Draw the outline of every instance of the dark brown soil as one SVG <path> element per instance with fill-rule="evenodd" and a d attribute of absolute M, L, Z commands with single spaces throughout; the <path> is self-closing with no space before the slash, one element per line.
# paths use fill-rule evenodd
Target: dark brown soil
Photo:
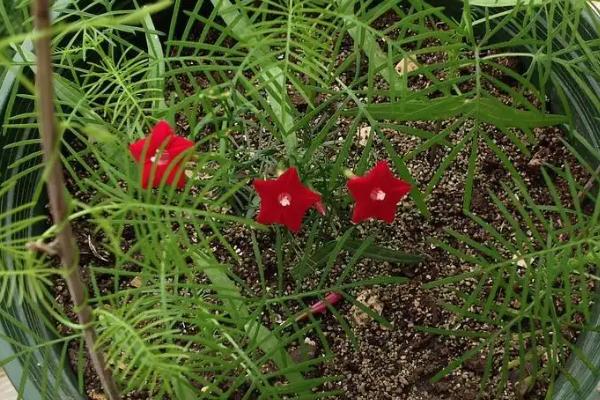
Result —
<path fill-rule="evenodd" d="M 455 302 L 452 289 L 424 290 L 421 284 L 468 270 L 472 267 L 451 257 L 444 251 L 430 244 L 432 237 L 449 241 L 444 229 L 451 228 L 478 240 L 486 239 L 483 229 L 462 214 L 462 199 L 468 154 L 462 154 L 449 173 L 434 190 L 430 202 L 431 218 L 426 219 L 417 212 L 410 202 L 406 202 L 398 213 L 397 221 L 391 226 L 376 224 L 365 228 L 371 235 L 376 234 L 380 243 L 409 252 L 426 254 L 428 259 L 416 267 L 404 267 L 397 272 L 411 276 L 411 283 L 403 286 L 379 288 L 370 291 L 369 296 L 377 298 L 385 318 L 393 324 L 393 329 L 387 329 L 374 322 L 355 327 L 361 345 L 355 350 L 339 334 L 339 328 L 334 324 L 328 325 L 338 359 L 324 370 L 329 374 L 340 374 L 345 377 L 340 385 L 351 399 L 475 399 L 480 390 L 479 384 L 484 368 L 484 358 L 475 358 L 438 383 L 431 383 L 430 378 L 463 353 L 477 344 L 475 340 L 429 335 L 414 328 L 422 325 L 450 329 L 488 330 L 492 328 L 466 320 L 458 324 L 457 317 L 440 307 L 440 302 Z M 498 227 L 503 224 L 486 194 L 487 189 L 497 193 L 501 182 L 509 177 L 506 173 L 483 146 L 480 150 L 477 186 L 473 211 Z M 509 155 L 530 185 L 530 190 L 542 204 L 550 202 L 538 172 L 528 169 L 530 159 L 522 155 L 495 132 L 490 131 Z M 560 130 L 549 128 L 537 131 L 541 143 L 531 149 L 534 155 L 541 149 L 548 149 L 551 155 L 544 161 L 553 162 L 573 161 L 560 141 Z M 423 183 L 427 182 L 429 173 L 435 166 L 435 155 L 426 154 L 409 165 L 413 176 Z M 544 398 L 545 388 L 540 385 L 527 394 L 527 398 Z M 377 275 L 390 267 L 369 265 L 363 273 Z M 399 148 L 411 145 L 405 137 L 399 135 L 393 140 Z M 517 395 L 510 384 L 503 396 L 507 399 L 516 399 Z M 493 398 L 493 381 L 487 386 L 482 398 Z M 468 292 L 471 282 L 465 281 L 463 290 Z"/>
<path fill-rule="evenodd" d="M 445 228 L 458 230 L 481 241 L 486 237 L 482 229 L 463 214 L 462 205 L 464 178 L 468 154 L 462 154 L 433 192 L 429 201 L 430 219 L 422 217 L 411 200 L 404 200 L 399 207 L 396 222 L 390 226 L 375 221 L 355 227 L 361 236 L 374 236 L 377 244 L 411 253 L 426 255 L 426 260 L 417 266 L 400 266 L 387 263 L 361 262 L 352 279 L 361 279 L 387 274 L 408 276 L 411 280 L 409 284 L 359 290 L 352 294 L 380 306 L 382 316 L 392 324 L 392 328 L 386 328 L 371 320 L 355 322 L 356 311 L 345 305 L 341 306 L 342 314 L 351 321 L 359 346 L 354 348 L 335 319 L 330 316 L 323 317 L 323 329 L 331 343 L 336 359 L 322 368 L 322 374 L 342 376 L 340 383 L 328 385 L 327 389 L 341 388 L 345 394 L 341 399 L 404 399 L 408 400 L 461 399 L 475 399 L 480 390 L 479 386 L 484 364 L 484 359 L 473 359 L 439 382 L 431 383 L 429 379 L 475 343 L 469 340 L 428 334 L 415 329 L 419 326 L 456 328 L 457 318 L 441 307 L 439 302 L 456 300 L 451 290 L 424 290 L 421 284 L 467 270 L 471 267 L 448 256 L 446 252 L 430 244 L 433 238 L 448 239 Z M 566 161 L 577 165 L 561 142 L 562 132 L 554 127 L 535 131 L 540 142 L 531 148 L 532 157 L 525 157 L 490 127 L 490 132 L 511 158 L 528 183 L 531 191 L 540 202 L 550 202 L 539 169 L 531 169 L 531 160 L 543 157 L 542 161 L 560 165 Z M 481 146 L 473 211 L 498 226 L 502 224 L 486 194 L 487 189 L 498 193 L 501 182 L 509 177 L 485 147 Z M 254 255 L 248 239 L 250 232 L 243 227 L 234 227 L 224 233 L 244 261 L 234 269 L 250 286 L 258 289 Z M 82 253 L 81 264 L 84 277 L 88 279 L 87 264 L 110 266 L 111 256 L 102 251 L 101 240 L 89 225 L 79 222 L 75 228 Z M 433 150 L 423 154 L 410 163 L 411 173 L 420 184 L 426 184 L 444 154 Z M 87 391 L 91 399 L 101 399 L 101 386 L 88 364 L 85 371 Z M 388 135 L 401 155 L 416 145 L 412 138 L 389 131 Z M 59 279 L 55 287 L 57 302 L 70 309 L 66 287 Z M 108 278 L 96 280 L 103 295 L 114 290 L 114 282 Z M 275 241 L 271 233 L 258 233 L 258 241 L 265 250 Z M 528 399 L 542 399 L 546 391 L 543 384 L 527 394 Z M 77 368 L 79 345 L 73 342 L 70 354 L 73 367 Z M 266 251 L 265 266 L 274 265 L 274 254 Z M 505 399 L 517 399 L 510 384 L 504 395 Z M 126 398 L 143 399 L 146 395 L 132 393 Z M 420 124 L 420 128 L 437 129 L 434 125 Z M 303 286 L 309 288 L 316 283 L 308 279 Z M 221 254 L 225 262 L 230 256 L 224 250 Z M 575 168 L 575 173 L 583 179 L 580 169 Z M 122 282 L 118 287 L 125 287 L 130 283 Z M 486 329 L 474 324 L 473 329 Z M 353 151 L 361 151 L 357 143 Z M 465 291 L 471 283 L 465 281 Z M 466 327 L 473 321 L 464 321 Z M 135 238 L 124 238 L 126 242 Z"/>
<path fill-rule="evenodd" d="M 322 369 L 322 374 L 342 376 L 341 382 L 327 385 L 326 389 L 343 389 L 344 395 L 340 399 L 370 400 L 375 399 L 426 400 L 492 398 L 498 398 L 494 391 L 497 381 L 494 377 L 481 389 L 485 363 L 484 355 L 470 360 L 441 381 L 432 384 L 431 378 L 470 348 L 478 344 L 475 340 L 427 334 L 417 329 L 420 325 L 449 329 L 468 329 L 491 332 L 492 327 L 466 320 L 460 320 L 439 305 L 443 302 L 458 302 L 453 290 L 469 291 L 474 282 L 466 281 L 459 286 L 426 291 L 421 285 L 438 279 L 471 270 L 472 266 L 463 263 L 431 244 L 432 239 L 442 239 L 460 247 L 445 232 L 446 228 L 456 230 L 478 241 L 489 239 L 483 229 L 463 214 L 464 181 L 467 171 L 469 145 L 467 146 L 428 198 L 430 219 L 421 215 L 411 200 L 405 200 L 399 207 L 395 223 L 391 225 L 375 222 L 359 225 L 357 229 L 363 237 L 373 236 L 378 244 L 407 252 L 426 255 L 426 261 L 416 266 L 399 266 L 365 260 L 354 274 L 354 280 L 387 274 L 409 276 L 412 281 L 407 285 L 366 289 L 352 294 L 374 304 L 393 327 L 386 328 L 373 321 L 354 321 L 355 310 L 347 305 L 341 306 L 342 314 L 352 322 L 359 347 L 354 348 L 338 322 L 331 316 L 324 317 L 323 326 L 336 358 Z M 549 164 L 561 167 L 567 163 L 574 168 L 574 176 L 580 180 L 588 179 L 562 143 L 563 133 L 557 128 L 535 129 L 537 143 L 527 147 L 531 154 L 527 157 L 501 132 L 492 126 L 482 125 L 483 135 L 489 135 L 508 156 L 525 181 L 532 196 L 540 204 L 552 204 L 541 174 L 541 165 Z M 487 193 L 492 192 L 506 200 L 501 183 L 510 182 L 510 175 L 489 148 L 481 140 L 478 144 L 477 177 L 473 194 L 472 211 L 499 229 L 504 224 Z M 242 228 L 234 228 L 225 234 L 244 260 L 235 272 L 246 279 L 248 286 L 257 288 L 257 273 L 251 246 L 247 240 L 249 233 Z M 409 161 L 409 169 L 420 187 L 425 187 L 449 150 L 437 146 Z M 529 390 L 521 390 L 516 376 L 499 397 L 506 399 L 541 399 L 545 397 L 547 382 L 541 382 Z M 405 155 L 423 141 L 390 129 L 385 132 L 398 154 Z M 410 125 L 436 134 L 454 122 L 450 120 L 441 122 L 415 122 Z M 456 144 L 474 127 L 471 121 L 460 127 L 449 139 Z M 349 134 L 349 121 L 340 118 L 336 126 L 340 141 Z M 490 85 L 485 88 L 506 104 L 511 104 L 513 99 Z M 428 82 L 423 76 L 411 77 L 411 88 L 416 90 L 427 86 Z M 420 64 L 431 64 L 441 62 L 437 53 L 418 58 Z M 380 141 L 375 141 L 375 158 L 388 159 Z M 352 149 L 351 159 L 358 160 L 362 150 L 357 137 Z M 273 242 L 273 235 L 259 235 L 259 243 L 268 248 Z M 500 59 L 500 63 L 514 70 L 519 66 L 517 59 Z M 512 79 L 494 70 L 487 72 L 514 86 Z M 274 253 L 264 261 L 267 270 L 275 266 Z M 308 279 L 302 286 L 311 289 L 318 282 Z M 469 92 L 473 83 L 466 82 L 460 89 Z M 568 195 L 565 186 L 558 183 L 562 195 Z M 223 262 L 228 254 L 222 252 Z M 346 217 L 352 210 L 346 209 Z M 344 220 L 340 225 L 348 227 Z M 335 267 L 340 271 L 342 264 Z"/>
<path fill-rule="evenodd" d="M 346 394 L 339 399 L 404 399 L 408 400 L 475 399 L 480 391 L 480 384 L 486 359 L 476 357 L 436 384 L 429 379 L 478 342 L 474 340 L 427 334 L 417 329 L 420 325 L 457 330 L 458 318 L 440 306 L 441 302 L 456 302 L 455 289 L 468 291 L 473 282 L 466 281 L 461 288 L 452 287 L 434 290 L 423 290 L 424 283 L 470 270 L 471 266 L 463 263 L 431 244 L 432 239 L 450 240 L 445 230 L 453 229 L 482 242 L 487 238 L 482 228 L 464 215 L 462 205 L 468 154 L 461 154 L 446 176 L 434 190 L 429 200 L 430 219 L 423 217 L 410 199 L 403 201 L 399 207 L 395 223 L 391 225 L 373 222 L 357 226 L 358 235 L 375 237 L 377 244 L 415 254 L 424 254 L 427 260 L 416 266 L 403 266 L 363 261 L 351 278 L 356 280 L 382 275 L 400 275 L 410 277 L 410 283 L 400 286 L 378 287 L 356 291 L 352 294 L 380 308 L 382 316 L 392 324 L 391 329 L 371 320 L 355 322 L 356 311 L 348 305 L 341 306 L 342 314 L 351 321 L 359 346 L 354 349 L 337 321 L 329 315 L 323 319 L 323 327 L 335 353 L 335 360 L 324 367 L 321 373 L 344 377 L 339 383 L 328 385 L 327 389 L 341 388 Z M 531 167 L 531 161 L 544 156 L 543 162 L 559 165 L 566 162 L 577 165 L 561 142 L 562 132 L 556 128 L 537 129 L 538 144 L 531 147 L 531 157 L 524 156 L 491 127 L 487 131 L 509 155 L 529 186 L 530 191 L 536 200 L 543 204 L 551 203 L 539 170 Z M 503 223 L 487 195 L 487 190 L 492 190 L 502 198 L 507 196 L 498 189 L 510 177 L 482 144 L 478 164 L 478 177 L 472 210 L 499 228 Z M 245 279 L 248 286 L 258 288 L 257 271 L 251 246 L 247 239 L 250 232 L 241 228 L 233 228 L 225 234 L 242 257 L 242 264 L 234 269 Z M 419 183 L 425 185 L 444 155 L 431 150 L 410 163 L 411 173 Z M 389 131 L 390 137 L 400 154 L 416 145 L 412 139 Z M 527 399 L 542 399 L 545 395 L 545 384 L 540 384 L 525 394 Z M 461 328 L 488 332 L 491 327 L 463 319 Z M 275 269 L 274 252 L 265 251 L 265 269 Z M 502 398 L 519 399 L 513 387 L 516 382 L 510 382 Z M 259 243 L 267 249 L 273 242 L 273 235 L 259 235 Z M 319 282 L 310 278 L 303 282 L 303 287 L 312 288 Z M 581 169 L 575 167 L 575 175 L 584 180 Z M 492 390 L 481 398 L 495 398 Z M 345 265 L 336 265 L 338 273 Z M 487 389 L 494 388 L 493 378 Z M 229 257 L 223 252 L 223 261 Z"/>

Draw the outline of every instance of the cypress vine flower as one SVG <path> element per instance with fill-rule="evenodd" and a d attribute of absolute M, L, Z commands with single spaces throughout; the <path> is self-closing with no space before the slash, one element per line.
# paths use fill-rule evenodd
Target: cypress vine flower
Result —
<path fill-rule="evenodd" d="M 366 175 L 358 177 L 353 177 L 348 180 L 347 185 L 351 195 L 355 201 L 352 220 L 355 224 L 371 218 L 382 220 L 388 223 L 392 223 L 395 217 L 396 209 L 398 203 L 411 189 L 410 184 L 394 176 L 386 161 L 379 161 Z"/>
<path fill-rule="evenodd" d="M 194 147 L 194 142 L 181 136 L 175 135 L 170 125 L 165 121 L 159 121 L 153 128 L 150 134 L 147 138 L 141 139 L 133 143 L 129 146 L 129 150 L 135 161 L 141 164 L 142 170 L 141 184 L 143 188 L 147 188 L 151 186 L 155 188 L 161 185 L 168 170 L 168 176 L 166 176 L 166 183 L 182 189 L 186 183 L 186 177 L 181 169 L 182 159 L 179 155 Z"/>
<path fill-rule="evenodd" d="M 314 206 L 321 209 L 321 196 L 301 183 L 296 168 L 289 168 L 280 176 L 276 179 L 265 180 L 255 179 L 253 185 L 260 198 L 260 207 L 257 221 L 262 224 L 280 224 L 284 225 L 293 232 L 297 232 L 301 229 L 302 220 L 307 210 Z"/>

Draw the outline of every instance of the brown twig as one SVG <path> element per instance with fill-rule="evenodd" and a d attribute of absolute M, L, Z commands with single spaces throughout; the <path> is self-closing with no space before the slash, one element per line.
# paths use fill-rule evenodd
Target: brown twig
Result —
<path fill-rule="evenodd" d="M 87 289 L 82 281 L 79 269 L 79 251 L 73 235 L 71 226 L 67 219 L 68 209 L 65 195 L 66 189 L 63 177 L 63 172 L 59 156 L 59 142 L 55 122 L 53 99 L 51 52 L 50 35 L 43 34 L 35 40 L 35 46 L 37 59 L 36 88 L 39 123 L 44 161 L 46 165 L 46 183 L 52 217 L 54 222 L 59 228 L 56 237 L 56 246 L 52 247 L 57 253 L 65 270 L 65 278 L 73 304 L 73 311 L 77 314 L 79 322 L 82 326 L 83 333 L 90 359 L 99 377 L 105 393 L 110 400 L 120 400 L 119 392 L 111 373 L 107 367 L 102 351 L 96 346 L 97 336 L 92 324 L 92 310 L 87 300 Z M 33 0 L 33 7 L 34 26 L 37 31 L 42 33 L 50 31 L 49 0 Z"/>

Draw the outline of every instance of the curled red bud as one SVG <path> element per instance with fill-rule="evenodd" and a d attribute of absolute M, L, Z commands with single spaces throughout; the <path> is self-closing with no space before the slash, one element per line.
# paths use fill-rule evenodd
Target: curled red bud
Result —
<path fill-rule="evenodd" d="M 333 292 L 326 295 L 324 299 L 317 302 L 312 305 L 309 310 L 304 312 L 297 317 L 295 321 L 299 321 L 307 318 L 310 313 L 314 315 L 323 313 L 329 308 L 326 306 L 330 305 L 332 306 L 339 302 L 343 297 L 342 293 Z"/>

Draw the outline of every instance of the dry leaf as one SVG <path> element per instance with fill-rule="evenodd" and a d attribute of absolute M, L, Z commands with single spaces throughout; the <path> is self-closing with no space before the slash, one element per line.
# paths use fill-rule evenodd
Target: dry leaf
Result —
<path fill-rule="evenodd" d="M 356 300 L 362 303 L 378 314 L 381 315 L 384 307 L 382 302 L 380 301 L 379 296 L 373 293 L 369 290 L 365 290 L 360 292 Z M 354 320 L 358 326 L 363 326 L 367 324 L 372 319 L 369 315 L 356 306 L 351 307 L 351 314 Z"/>
<path fill-rule="evenodd" d="M 526 258 L 517 255 L 513 255 L 512 259 L 515 260 L 516 260 L 516 265 L 523 268 L 527 267 L 528 263 L 530 266 L 535 260 L 535 258 L 530 258 L 527 260 L 524 259 Z"/>
<path fill-rule="evenodd" d="M 91 400 L 107 400 L 107 398 L 103 393 L 99 393 L 94 390 L 89 393 L 88 394 Z"/>
<path fill-rule="evenodd" d="M 88 245 L 93 255 L 103 261 L 108 262 L 110 261 L 109 256 L 110 256 L 106 251 L 102 251 L 103 254 L 98 250 L 96 245 L 95 245 L 94 241 L 91 236 L 92 235 L 87 235 L 88 243 Z"/>
<path fill-rule="evenodd" d="M 528 393 L 532 390 L 535 384 L 534 378 L 532 376 L 528 376 L 523 379 L 517 383 L 516 387 L 518 398 L 521 399 L 525 398 Z"/>
<path fill-rule="evenodd" d="M 362 146 L 366 146 L 367 143 L 370 136 L 371 131 L 371 127 L 369 126 L 362 126 L 364 127 L 359 127 L 357 130 L 358 143 Z"/>
<path fill-rule="evenodd" d="M 127 369 L 127 365 L 121 360 L 119 360 L 116 366 L 117 369 L 123 370 Z M 114 365 L 114 362 L 110 361 L 110 359 L 107 353 L 103 353 L 106 360 L 109 360 L 108 362 L 112 365 Z"/>
<path fill-rule="evenodd" d="M 137 276 L 136 276 L 131 280 L 130 284 L 132 287 L 139 288 L 141 287 L 143 282 L 142 281 L 141 277 Z"/>
<path fill-rule="evenodd" d="M 398 62 L 395 68 L 396 72 L 401 76 L 406 73 L 409 73 L 414 71 L 418 69 L 419 67 L 414 57 L 405 57 Z"/>

